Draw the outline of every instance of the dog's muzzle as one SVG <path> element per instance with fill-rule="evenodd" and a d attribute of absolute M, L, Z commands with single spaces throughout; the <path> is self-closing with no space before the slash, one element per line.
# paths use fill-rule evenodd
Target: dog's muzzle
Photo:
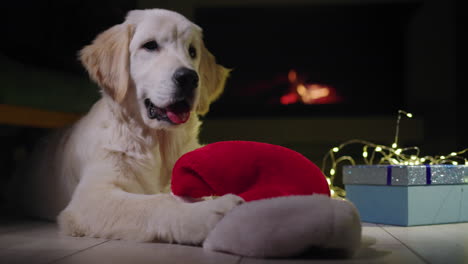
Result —
<path fill-rule="evenodd" d="M 156 119 L 160 121 L 164 121 L 168 122 L 172 124 L 181 124 L 187 122 L 190 116 L 191 108 L 189 102 L 185 100 L 179 101 L 168 106 L 163 108 L 158 107 L 153 104 L 150 99 L 146 98 L 144 102 L 147 112 L 148 118 L 152 119 Z"/>
<path fill-rule="evenodd" d="M 195 95 L 195 91 L 198 86 L 199 80 L 198 74 L 193 70 L 183 67 L 181 67 L 175 71 L 172 77 L 172 80 L 176 88 L 173 99 L 176 102 L 164 107 L 158 107 L 148 98 L 144 99 L 144 104 L 147 110 L 147 114 L 148 118 L 168 122 L 172 124 L 181 124 L 187 122 L 190 116 L 191 107 L 193 103 Z"/>

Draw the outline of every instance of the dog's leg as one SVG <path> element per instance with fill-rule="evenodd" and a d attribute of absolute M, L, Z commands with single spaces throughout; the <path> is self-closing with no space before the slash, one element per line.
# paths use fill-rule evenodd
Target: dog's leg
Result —
<path fill-rule="evenodd" d="M 144 241 L 156 241 L 175 242 L 185 244 L 201 244 L 208 234 L 227 212 L 244 201 L 239 197 L 234 195 L 226 195 L 217 199 L 195 203 L 184 203 L 179 201 L 170 194 L 147 195 L 130 193 L 120 188 L 115 176 L 109 173 L 116 170 L 110 170 L 101 166 L 85 169 L 86 172 L 76 190 L 71 201 L 58 217 L 58 221 L 62 232 L 69 235 L 80 236 L 102 237 L 116 239 Z"/>

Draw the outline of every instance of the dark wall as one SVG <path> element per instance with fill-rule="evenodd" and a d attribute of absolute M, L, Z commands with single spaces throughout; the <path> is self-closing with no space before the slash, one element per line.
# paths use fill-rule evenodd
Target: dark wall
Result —
<path fill-rule="evenodd" d="M 405 95 L 409 109 L 425 119 L 425 138 L 421 147 L 427 152 L 433 154 L 446 153 L 468 147 L 457 141 L 457 135 L 462 132 L 459 129 L 461 124 L 457 118 L 458 112 L 457 108 L 462 106 L 457 98 L 464 88 L 457 84 L 456 68 L 458 53 L 456 46 L 456 38 L 455 1 L 448 1 L 430 0 L 424 2 L 419 11 L 415 16 L 410 25 L 409 32 L 408 52 L 409 56 L 408 67 L 408 88 Z"/>
<path fill-rule="evenodd" d="M 0 53 L 19 62 L 40 68 L 47 68 L 55 70 L 83 74 L 83 70 L 77 59 L 77 53 L 83 46 L 89 44 L 96 35 L 107 28 L 123 21 L 128 10 L 136 8 L 136 0 L 104 0 L 100 1 L 86 0 L 69 0 L 65 1 L 57 0 L 36 1 L 31 0 L 23 1 L 2 1 L 2 13 L 0 17 L 2 41 L 0 43 Z"/>
<path fill-rule="evenodd" d="M 456 84 L 457 88 L 456 103 L 456 110 L 457 142 L 457 147 L 468 147 L 468 131 L 466 123 L 467 123 L 468 111 L 467 103 L 468 97 L 468 87 L 466 71 L 463 67 L 466 67 L 467 51 L 463 48 L 468 46 L 467 41 L 465 36 L 467 19 L 466 13 L 467 9 L 467 3 L 460 0 L 455 3 L 456 17 L 455 19 L 456 23 L 456 45 L 455 49 L 457 50 L 456 67 Z"/>

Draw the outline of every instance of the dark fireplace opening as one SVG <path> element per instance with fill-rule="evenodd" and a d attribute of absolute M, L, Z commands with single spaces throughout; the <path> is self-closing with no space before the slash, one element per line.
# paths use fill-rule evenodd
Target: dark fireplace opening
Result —
<path fill-rule="evenodd" d="M 396 3 L 389 4 L 317 5 L 294 7 L 283 6 L 267 7 L 219 7 L 197 8 L 195 14 L 195 22 L 204 29 L 207 47 L 215 54 L 219 63 L 233 69 L 224 94 L 212 107 L 208 117 L 251 117 L 347 115 L 360 114 L 394 114 L 397 109 L 405 108 L 406 70 L 407 56 L 406 52 L 408 23 L 417 6 L 414 4 Z"/>

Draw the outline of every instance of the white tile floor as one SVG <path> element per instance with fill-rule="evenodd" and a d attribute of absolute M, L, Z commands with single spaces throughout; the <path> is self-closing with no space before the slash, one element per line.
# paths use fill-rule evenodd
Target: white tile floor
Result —
<path fill-rule="evenodd" d="M 137 243 L 125 241 L 116 241 L 101 239 L 66 237 L 58 234 L 56 224 L 45 222 L 25 220 L 10 220 L 0 220 L 0 263 L 54 263 L 58 264 L 83 263 L 111 263 L 115 264 L 126 263 L 182 263 L 195 264 L 199 263 L 228 264 L 267 264 L 274 263 L 278 264 L 333 263 L 441 263 L 445 264 L 468 263 L 468 223 L 412 227 L 399 227 L 364 223 L 362 247 L 353 259 L 323 259 L 310 257 L 289 259 L 258 259 L 246 258 L 220 253 L 205 251 L 201 248 L 169 244 L 149 243 Z"/>

